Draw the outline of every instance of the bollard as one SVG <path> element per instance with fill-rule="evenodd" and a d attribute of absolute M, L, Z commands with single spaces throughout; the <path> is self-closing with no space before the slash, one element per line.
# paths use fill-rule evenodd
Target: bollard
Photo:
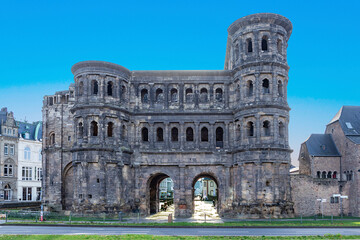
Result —
<path fill-rule="evenodd" d="M 103 222 L 107 221 L 106 220 L 106 213 L 104 213 L 103 216 Z"/>
<path fill-rule="evenodd" d="M 122 222 L 122 212 L 120 210 L 119 215 L 119 222 Z"/>
<path fill-rule="evenodd" d="M 7 223 L 8 215 L 6 211 L 5 214 L 5 223 Z"/>
<path fill-rule="evenodd" d="M 301 225 L 303 222 L 302 213 L 301 216 Z"/>
<path fill-rule="evenodd" d="M 204 214 L 205 222 L 206 224 L 206 213 Z"/>
<path fill-rule="evenodd" d="M 72 214 L 70 210 L 69 219 L 69 224 L 71 224 L 71 214 Z"/>
<path fill-rule="evenodd" d="M 333 225 L 333 213 L 331 216 L 331 222 Z"/>
<path fill-rule="evenodd" d="M 139 224 L 140 222 L 140 213 L 139 211 L 137 215 L 138 215 L 137 219 Z"/>
<path fill-rule="evenodd" d="M 172 223 L 173 222 L 172 218 L 172 214 L 169 214 L 168 217 L 168 223 Z"/>

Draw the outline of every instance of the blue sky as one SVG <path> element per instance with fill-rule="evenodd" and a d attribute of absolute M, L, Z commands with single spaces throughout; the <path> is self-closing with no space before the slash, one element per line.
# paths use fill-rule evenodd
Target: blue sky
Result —
<path fill-rule="evenodd" d="M 61 90 L 65 90 L 73 81 L 70 69 L 75 62 L 86 60 L 98 60 L 114 62 L 132 70 L 206 70 L 223 69 L 227 35 L 227 27 L 238 18 L 254 13 L 265 12 L 277 13 L 289 18 L 293 25 L 293 33 L 289 41 L 288 54 L 289 74 L 288 101 L 291 108 L 290 129 L 290 144 L 294 152 L 292 158 L 297 160 L 299 145 L 312 133 L 324 133 L 325 126 L 343 105 L 360 105 L 360 78 L 357 70 L 359 69 L 360 43 L 359 18 L 360 2 L 354 1 L 255 1 L 109 1 L 72 1 L 68 0 L 56 1 L 19 1 L 0 1 L 0 106 L 6 106 L 15 113 L 16 119 L 33 121 L 41 120 L 42 96 Z"/>

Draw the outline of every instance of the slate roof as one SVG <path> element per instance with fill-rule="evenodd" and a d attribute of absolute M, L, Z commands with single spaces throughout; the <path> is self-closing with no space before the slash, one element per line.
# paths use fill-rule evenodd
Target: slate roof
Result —
<path fill-rule="evenodd" d="M 338 150 L 334 142 L 331 134 L 312 134 L 305 142 L 306 145 L 309 153 L 311 156 L 326 156 L 330 157 L 331 156 L 340 157 L 341 155 Z"/>
<path fill-rule="evenodd" d="M 19 133 L 19 137 L 21 137 L 25 138 L 25 133 L 28 132 L 29 134 L 29 140 L 35 140 L 39 141 L 42 140 L 42 123 L 41 121 L 32 123 L 23 122 L 17 121 L 17 126 L 19 127 L 18 131 Z"/>
<path fill-rule="evenodd" d="M 341 127 L 346 137 L 352 141 L 357 144 L 360 144 L 360 106 L 343 106 L 335 116 L 330 122 L 329 124 L 331 124 L 337 121 L 339 121 Z"/>

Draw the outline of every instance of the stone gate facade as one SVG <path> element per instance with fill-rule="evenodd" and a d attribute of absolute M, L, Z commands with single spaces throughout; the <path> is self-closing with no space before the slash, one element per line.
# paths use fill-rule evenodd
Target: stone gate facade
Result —
<path fill-rule="evenodd" d="M 247 16 L 237 20 L 229 27 L 224 70 L 208 71 L 131 71 L 119 65 L 98 61 L 86 61 L 75 64 L 72 68 L 75 83 L 70 85 L 69 90 L 44 97 L 43 112 L 43 126 L 44 204 L 50 209 L 94 212 L 139 211 L 148 214 L 158 211 L 158 187 L 161 180 L 170 176 L 174 183 L 175 216 L 188 217 L 192 215 L 194 208 L 193 198 L 195 181 L 201 177 L 208 177 L 214 180 L 218 187 L 218 211 L 221 216 L 244 217 L 288 216 L 293 213 L 290 192 L 290 149 L 288 143 L 289 108 L 287 102 L 288 65 L 286 56 L 287 42 L 292 32 L 292 23 L 281 15 L 265 13 Z"/>

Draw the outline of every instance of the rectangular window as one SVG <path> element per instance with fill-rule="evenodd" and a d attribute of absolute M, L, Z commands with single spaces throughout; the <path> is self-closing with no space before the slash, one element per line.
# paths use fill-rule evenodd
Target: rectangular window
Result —
<path fill-rule="evenodd" d="M 14 155 L 14 145 L 10 145 L 10 155 Z"/>
<path fill-rule="evenodd" d="M 4 155 L 8 155 L 8 144 L 5 144 L 4 147 Z"/>
<path fill-rule="evenodd" d="M 32 199 L 32 188 L 30 187 L 23 187 L 23 199 L 21 200 L 26 201 L 31 201 Z"/>
<path fill-rule="evenodd" d="M 42 168 L 38 168 L 37 171 L 37 181 L 42 181 Z"/>
<path fill-rule="evenodd" d="M 41 199 L 41 187 L 37 187 L 36 190 L 36 201 L 40 201 Z"/>
<path fill-rule="evenodd" d="M 30 167 L 22 167 L 22 180 L 32 180 L 32 168 Z"/>

